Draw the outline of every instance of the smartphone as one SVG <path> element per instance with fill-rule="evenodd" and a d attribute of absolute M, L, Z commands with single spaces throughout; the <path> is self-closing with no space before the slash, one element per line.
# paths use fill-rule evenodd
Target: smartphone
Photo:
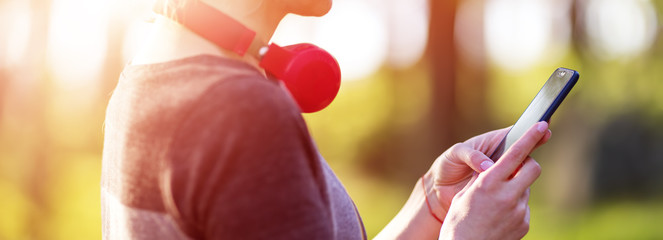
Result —
<path fill-rule="evenodd" d="M 549 122 L 553 114 L 570 91 L 579 79 L 579 73 L 574 70 L 563 68 L 558 68 L 552 74 L 535 97 L 498 146 L 493 152 L 490 157 L 493 161 L 497 161 L 507 149 L 517 141 L 530 127 L 538 122 L 543 121 Z"/>

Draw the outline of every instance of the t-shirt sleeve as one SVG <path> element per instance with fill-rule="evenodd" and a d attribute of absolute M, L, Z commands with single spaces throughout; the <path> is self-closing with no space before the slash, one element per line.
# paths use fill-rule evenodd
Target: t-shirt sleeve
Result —
<path fill-rule="evenodd" d="M 197 239 L 331 239 L 333 235 L 329 201 L 326 197 L 324 179 L 317 153 L 296 105 L 276 83 L 260 79 L 237 79 L 219 83 L 209 89 L 192 108 L 177 131 L 170 149 L 170 163 L 164 167 L 161 181 L 166 209 L 186 233 Z"/>

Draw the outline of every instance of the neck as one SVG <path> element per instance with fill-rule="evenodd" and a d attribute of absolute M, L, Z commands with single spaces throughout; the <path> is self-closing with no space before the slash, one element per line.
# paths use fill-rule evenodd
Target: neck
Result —
<path fill-rule="evenodd" d="M 157 14 L 152 32 L 145 47 L 132 59 L 132 64 L 146 64 L 170 61 L 202 54 L 214 55 L 241 60 L 259 69 L 257 56 L 248 53 L 242 56 L 228 50 L 220 48 L 211 42 L 192 32 L 185 27 L 172 20 Z M 256 38 L 254 41 L 264 46 L 269 42 L 280 21 L 286 13 L 268 5 L 270 1 L 258 4 L 250 0 L 243 1 L 232 1 L 232 4 L 217 3 L 217 1 L 208 3 L 207 4 L 228 15 L 241 23 L 256 32 Z"/>
<path fill-rule="evenodd" d="M 286 12 L 280 7 L 271 3 L 274 1 L 256 0 L 224 1 L 208 1 L 210 0 L 204 2 L 238 21 L 250 29 L 256 32 L 256 36 L 257 40 L 266 43 L 270 40 L 279 23 L 286 14 Z"/>

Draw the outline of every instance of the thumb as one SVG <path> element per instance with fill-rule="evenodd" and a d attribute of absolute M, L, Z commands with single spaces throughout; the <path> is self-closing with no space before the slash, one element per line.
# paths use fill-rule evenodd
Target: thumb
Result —
<path fill-rule="evenodd" d="M 465 164 L 477 172 L 482 172 L 486 170 L 494 164 L 492 160 L 482 152 L 473 148 L 470 144 L 464 143 L 458 143 L 451 148 L 448 152 L 448 158 L 453 162 L 458 164 L 457 160 L 461 160 Z"/>

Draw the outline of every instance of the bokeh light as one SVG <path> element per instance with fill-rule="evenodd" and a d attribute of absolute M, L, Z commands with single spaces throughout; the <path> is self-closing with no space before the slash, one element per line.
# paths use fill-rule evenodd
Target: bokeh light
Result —
<path fill-rule="evenodd" d="M 407 68 L 418 62 L 423 55 L 427 46 L 429 22 L 429 8 L 428 1 L 424 0 L 384 0 L 383 3 L 387 9 L 388 17 L 386 18 L 389 27 L 389 31 L 387 40 L 389 45 L 387 55 L 390 66 L 400 69 Z"/>
<path fill-rule="evenodd" d="M 569 5 L 570 1 L 548 0 L 535 1 L 525 0 L 488 0 L 485 7 L 485 43 L 489 58 L 501 67 L 512 70 L 521 70 L 529 68 L 544 60 L 553 62 L 564 56 L 570 36 Z"/>
<path fill-rule="evenodd" d="M 652 46 L 658 31 L 658 22 L 655 9 L 650 0 L 633 0 L 629 1 L 619 0 L 590 0 L 586 7 L 587 11 L 584 20 L 587 27 L 587 33 L 589 37 L 589 46 L 593 53 L 602 58 L 607 60 L 611 60 L 619 58 L 628 59 L 643 53 Z"/>
<path fill-rule="evenodd" d="M 314 18 L 289 15 L 282 21 L 273 38 L 273 42 L 283 45 L 293 44 L 301 42 L 311 42 L 327 50 L 339 61 L 344 80 L 354 80 L 364 78 L 376 72 L 385 62 L 396 68 L 406 68 L 420 60 L 425 50 L 428 34 L 428 6 L 426 0 L 391 0 L 387 1 L 365 0 L 336 0 L 328 14 L 321 18 Z"/>
<path fill-rule="evenodd" d="M 85 92 L 91 92 L 89 88 L 95 86 L 97 82 L 89 80 L 96 78 L 102 68 L 106 50 L 108 37 L 107 33 L 109 16 L 108 10 L 110 1 L 104 0 L 89 0 L 85 1 L 69 0 L 53 0 L 49 32 L 48 45 L 49 61 L 57 83 L 61 88 L 78 91 L 89 89 Z"/>
<path fill-rule="evenodd" d="M 31 26 L 30 9 L 29 1 L 14 0 L 8 1 L 0 2 L 4 6 L 0 7 L 0 30 L 7 35 L 6 45 L 0 47 L 4 47 L 4 54 L 1 54 L 0 58 L 4 58 L 0 62 L 4 61 L 9 65 L 17 65 L 22 61 L 27 49 L 29 40 Z"/>
<path fill-rule="evenodd" d="M 290 15 L 283 22 L 278 31 L 284 31 L 288 34 L 276 33 L 272 41 L 278 44 L 287 45 L 296 43 L 306 39 L 328 51 L 337 59 L 341 68 L 343 79 L 348 80 L 358 79 L 376 71 L 382 64 L 386 57 L 387 49 L 387 27 L 385 23 L 383 12 L 366 1 L 347 0 L 335 1 L 329 13 L 318 21 L 313 22 L 314 26 L 309 29 L 314 31 L 307 31 L 300 35 L 293 34 L 293 30 L 280 30 L 284 28 L 300 28 L 298 22 L 310 21 L 298 16 Z"/>

